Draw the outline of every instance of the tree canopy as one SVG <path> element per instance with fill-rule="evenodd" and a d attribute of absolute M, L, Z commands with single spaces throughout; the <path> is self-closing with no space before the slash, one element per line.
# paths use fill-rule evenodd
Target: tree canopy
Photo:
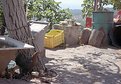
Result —
<path fill-rule="evenodd" d="M 94 11 L 94 0 L 84 0 L 82 5 L 83 7 L 82 13 L 83 11 L 83 17 L 90 16 L 91 16 L 93 11 Z M 121 0 L 99 0 L 100 4 L 99 3 L 100 6 L 99 10 L 103 10 L 103 8 L 101 8 L 105 5 L 109 5 L 109 4 L 113 5 L 114 9 L 121 9 Z"/>
<path fill-rule="evenodd" d="M 109 0 L 110 2 L 114 7 L 114 9 L 121 9 L 121 0 Z"/>
<path fill-rule="evenodd" d="M 26 13 L 28 20 L 30 20 L 34 18 L 35 19 L 36 17 L 36 20 L 46 19 L 47 21 L 53 24 L 53 23 L 57 23 L 62 20 L 66 19 L 71 18 L 72 14 L 71 14 L 69 9 L 63 9 L 59 6 L 61 2 L 57 2 L 53 0 L 23 0 L 24 4 L 25 4 L 24 7 L 25 5 L 25 10 L 27 14 Z M 2 20 L 3 18 L 1 18 L 2 17 L 3 17 L 3 14 L 1 7 L 1 4 L 0 4 L 0 19 Z"/>
<path fill-rule="evenodd" d="M 82 6 L 83 6 L 82 15 L 83 13 L 83 18 L 89 16 L 93 15 L 92 14 L 93 9 L 93 5 L 94 1 L 92 0 L 84 0 Z"/>
<path fill-rule="evenodd" d="M 60 9 L 62 8 L 58 5 L 62 2 L 56 2 L 53 0 L 27 0 L 26 3 L 28 7 L 28 11 L 27 9 L 28 12 L 27 17 L 28 15 L 28 19 L 30 19 L 34 17 L 37 19 L 35 20 L 40 20 L 44 18 L 46 18 L 48 22 L 56 23 L 60 21 L 61 20 L 62 20 L 66 19 L 71 18 L 72 15 L 71 14 L 69 10 L 70 9 Z"/>

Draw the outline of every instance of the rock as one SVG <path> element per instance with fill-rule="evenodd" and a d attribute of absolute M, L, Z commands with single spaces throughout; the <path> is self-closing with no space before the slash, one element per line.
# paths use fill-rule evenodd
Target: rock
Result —
<path fill-rule="evenodd" d="M 68 23 L 67 21 L 60 21 L 61 26 L 62 25 L 66 25 L 67 27 Z"/>
<path fill-rule="evenodd" d="M 75 22 L 75 26 L 81 26 L 81 23 L 77 22 Z"/>
<path fill-rule="evenodd" d="M 63 28 L 63 26 L 59 24 L 54 24 L 53 28 L 56 29 L 62 30 Z"/>
<path fill-rule="evenodd" d="M 91 32 L 91 29 L 87 28 L 84 28 L 81 33 L 80 41 L 80 45 L 85 44 L 85 45 L 89 43 L 88 42 Z"/>
<path fill-rule="evenodd" d="M 100 30 L 94 29 L 92 30 L 89 40 L 88 44 L 96 47 L 100 47 L 103 41 L 105 34 L 103 28 L 98 29 Z"/>
<path fill-rule="evenodd" d="M 39 77 L 39 72 L 32 72 L 31 75 L 35 77 Z"/>
<path fill-rule="evenodd" d="M 66 26 L 68 27 L 64 28 L 64 34 L 65 44 L 69 46 L 77 45 L 79 42 L 80 30 L 80 26 Z"/>
<path fill-rule="evenodd" d="M 16 62 L 12 60 L 11 60 L 8 65 L 8 67 L 7 65 L 8 69 L 11 69 L 16 67 Z"/>
<path fill-rule="evenodd" d="M 72 19 L 65 19 L 66 22 L 67 20 L 68 25 L 75 26 L 75 21 Z"/>

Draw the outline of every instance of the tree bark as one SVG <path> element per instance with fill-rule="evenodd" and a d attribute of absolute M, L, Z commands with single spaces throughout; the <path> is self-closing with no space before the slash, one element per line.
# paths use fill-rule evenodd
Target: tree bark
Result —
<path fill-rule="evenodd" d="M 1 0 L 3 8 L 4 16 L 5 16 L 5 20 L 9 36 L 12 38 L 16 39 L 25 43 L 27 43 L 33 45 L 34 45 L 33 40 L 32 42 L 32 37 L 31 32 L 29 26 L 27 22 L 26 14 L 25 13 L 24 6 L 22 0 Z M 22 67 L 28 70 L 29 65 L 30 67 L 29 59 L 31 59 L 32 55 L 35 51 L 36 50 L 30 49 L 26 50 L 20 50 L 17 52 L 21 53 L 16 57 L 17 63 L 20 67 Z M 24 71 L 26 71 L 25 69 Z"/>
<path fill-rule="evenodd" d="M 30 40 L 32 38 L 31 34 L 30 29 L 27 23 L 27 19 L 25 15 L 24 7 L 22 3 L 22 0 L 0 0 L 2 1 L 3 9 L 4 14 L 6 23 L 7 23 L 6 25 L 8 29 L 9 36 L 13 38 L 21 41 L 26 42 L 30 44 L 32 44 L 32 41 L 27 41 Z"/>

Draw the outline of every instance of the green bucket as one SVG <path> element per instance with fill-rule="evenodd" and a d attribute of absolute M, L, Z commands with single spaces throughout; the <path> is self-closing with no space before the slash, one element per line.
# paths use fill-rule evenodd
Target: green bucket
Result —
<path fill-rule="evenodd" d="M 112 29 L 113 25 L 113 12 L 93 12 L 93 29 L 105 28 L 104 29 L 106 33 L 108 33 L 110 33 L 108 32 Z"/>

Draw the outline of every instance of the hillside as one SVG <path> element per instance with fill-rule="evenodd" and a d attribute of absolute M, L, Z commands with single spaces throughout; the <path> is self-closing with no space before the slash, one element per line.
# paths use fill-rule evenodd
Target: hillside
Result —
<path fill-rule="evenodd" d="M 70 10 L 73 16 L 74 15 L 82 15 L 82 11 L 79 9 L 70 9 Z"/>
<path fill-rule="evenodd" d="M 73 16 L 72 18 L 78 22 L 80 22 L 84 27 L 84 23 L 85 23 L 83 18 L 82 17 L 82 13 L 81 9 L 70 9 L 71 12 Z"/>

